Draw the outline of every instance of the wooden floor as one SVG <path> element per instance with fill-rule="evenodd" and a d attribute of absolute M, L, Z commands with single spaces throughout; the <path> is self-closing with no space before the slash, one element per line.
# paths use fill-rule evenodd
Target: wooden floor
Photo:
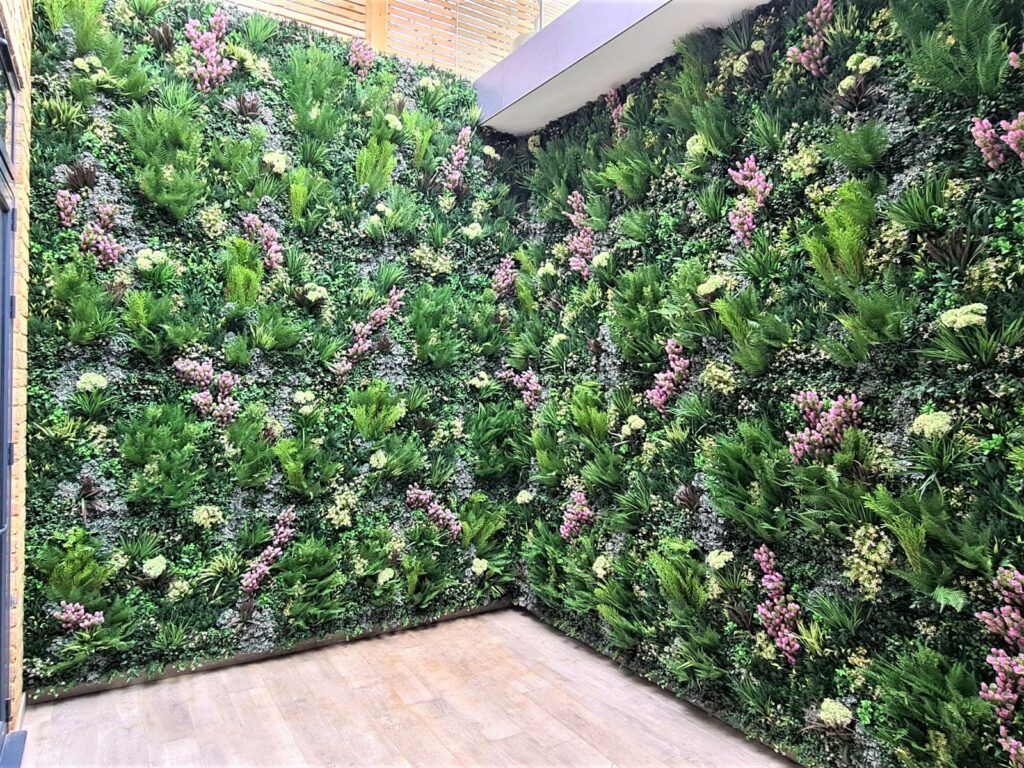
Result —
<path fill-rule="evenodd" d="M 361 766 L 620 766 L 664 766 L 714 768 L 755 768 L 792 765 L 689 706 L 617 668 L 615 664 L 522 613 L 507 610 L 298 654 L 30 707 L 24 720 L 28 733 L 26 768 L 69 766 Z"/>

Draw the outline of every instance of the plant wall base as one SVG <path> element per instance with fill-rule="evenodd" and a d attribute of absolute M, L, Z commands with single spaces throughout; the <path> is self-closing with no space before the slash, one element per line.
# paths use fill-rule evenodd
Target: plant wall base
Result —
<path fill-rule="evenodd" d="M 424 628 L 449 621 L 509 608 L 511 603 L 507 600 L 501 600 L 487 604 L 450 613 L 422 623 L 397 626 L 383 626 L 355 635 L 338 635 L 301 641 L 290 647 L 283 647 L 270 651 L 245 655 L 234 655 L 225 659 L 204 661 L 188 667 L 169 666 L 158 672 L 150 672 L 142 676 L 119 676 L 103 682 L 79 685 L 60 691 L 37 690 L 28 693 L 32 703 L 43 703 L 132 686 L 146 684 L 184 675 L 204 672 L 286 656 L 345 643 L 357 641 L 408 630 Z"/>

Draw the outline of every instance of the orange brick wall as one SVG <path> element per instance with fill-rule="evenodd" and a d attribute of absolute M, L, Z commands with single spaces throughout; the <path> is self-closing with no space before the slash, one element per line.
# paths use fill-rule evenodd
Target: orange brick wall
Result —
<path fill-rule="evenodd" d="M 22 635 L 24 567 L 27 373 L 28 266 L 29 252 L 28 194 L 29 186 L 31 0 L 0 0 L 0 20 L 11 44 L 15 67 L 21 83 L 20 101 L 16 122 L 16 204 L 18 212 L 18 227 L 15 240 L 15 289 L 18 310 L 14 331 L 14 401 L 13 438 L 15 442 L 15 463 L 13 469 L 11 543 L 11 631 L 10 667 L 13 723 L 19 722 L 23 703 L 22 669 L 23 651 Z"/>

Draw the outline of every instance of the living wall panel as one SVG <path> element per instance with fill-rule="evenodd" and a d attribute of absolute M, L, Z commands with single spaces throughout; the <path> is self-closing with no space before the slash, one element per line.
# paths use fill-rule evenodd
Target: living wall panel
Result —
<path fill-rule="evenodd" d="M 533 418 L 531 508 L 538 514 L 523 543 L 526 579 L 521 603 L 549 622 L 812 765 L 994 766 L 1019 763 L 1018 671 L 1024 424 L 1021 222 L 1021 4 L 1017 2 L 821 2 L 770 3 L 726 29 L 680 40 L 678 56 L 524 142 L 535 161 L 522 182 L 531 196 L 534 237 L 521 261 L 520 320 L 511 342 L 515 364 L 538 372 L 543 393 Z"/>
<path fill-rule="evenodd" d="M 506 311 L 489 285 L 500 258 L 517 246 L 496 157 L 472 125 L 474 94 L 465 80 L 375 54 L 368 46 L 238 11 L 135 1 L 109 8 L 75 1 L 37 9 L 34 180 L 31 385 L 31 520 L 26 632 L 29 687 L 51 691 L 139 675 L 425 621 L 506 598 L 515 578 L 511 533 L 518 525 L 506 483 L 477 469 L 466 437 L 479 394 L 463 384 L 482 366 L 496 366 Z M 492 386 L 491 398 L 514 397 Z"/>

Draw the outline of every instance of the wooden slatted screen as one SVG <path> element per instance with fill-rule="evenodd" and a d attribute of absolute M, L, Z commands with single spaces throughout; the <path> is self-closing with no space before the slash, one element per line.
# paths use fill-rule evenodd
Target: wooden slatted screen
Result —
<path fill-rule="evenodd" d="M 268 14 L 306 24 L 346 37 L 365 37 L 378 50 L 453 71 L 470 78 L 477 77 L 510 53 L 518 41 L 537 28 L 540 14 L 540 0 L 232 0 L 238 5 Z M 544 22 L 549 23 L 577 0 L 544 0 Z"/>
<path fill-rule="evenodd" d="M 298 22 L 349 38 L 354 37 L 367 37 L 367 0 L 232 0 L 235 4 L 264 14 Z"/>

